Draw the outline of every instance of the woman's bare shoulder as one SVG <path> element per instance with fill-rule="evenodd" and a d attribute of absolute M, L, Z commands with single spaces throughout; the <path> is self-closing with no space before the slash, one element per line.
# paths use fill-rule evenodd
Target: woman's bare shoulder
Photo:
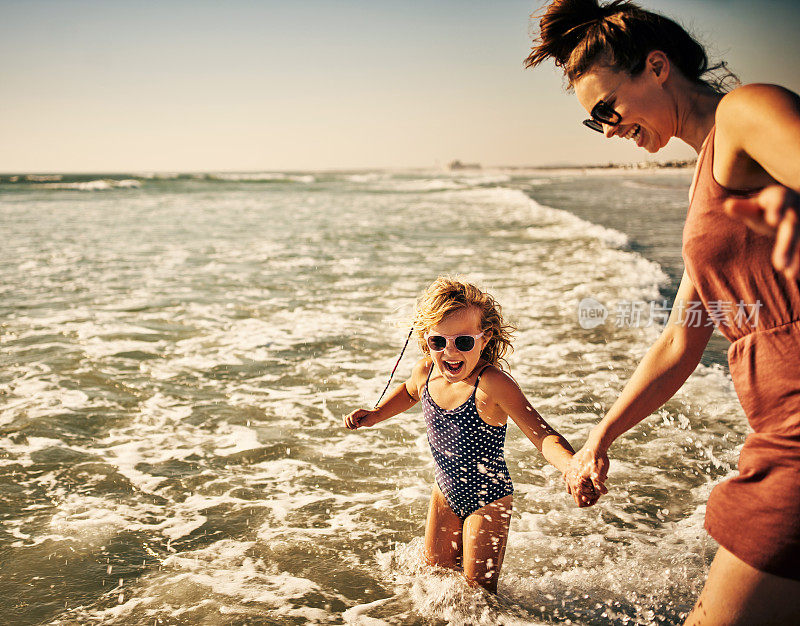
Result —
<path fill-rule="evenodd" d="M 740 86 L 728 93 L 721 99 L 715 114 L 715 121 L 718 129 L 727 132 L 733 132 L 771 122 L 775 113 L 791 114 L 800 115 L 800 96 L 788 89 L 779 85 L 762 83 L 755 83 Z"/>
<path fill-rule="evenodd" d="M 715 116 L 716 126 L 714 175 L 721 184 L 734 188 L 748 188 L 764 186 L 777 182 L 795 188 L 800 178 L 800 96 L 782 86 L 767 84 L 751 84 L 740 87 L 723 97 L 718 106 Z"/>

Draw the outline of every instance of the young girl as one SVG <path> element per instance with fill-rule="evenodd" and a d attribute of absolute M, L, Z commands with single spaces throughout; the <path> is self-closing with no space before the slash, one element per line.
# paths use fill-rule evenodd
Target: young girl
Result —
<path fill-rule="evenodd" d="M 429 507 L 425 536 L 425 557 L 429 564 L 462 571 L 468 583 L 495 592 L 503 559 L 511 516 L 513 487 L 503 454 L 507 417 L 511 417 L 547 460 L 564 473 L 573 452 L 569 443 L 543 420 L 527 400 L 513 379 L 502 371 L 503 357 L 510 348 L 510 326 L 504 323 L 500 307 L 492 297 L 470 284 L 450 277 L 439 277 L 417 301 L 413 326 L 425 357 L 415 365 L 410 377 L 374 410 L 358 409 L 343 419 L 348 429 L 372 426 L 409 409 L 421 400 L 435 467 L 435 482 Z"/>

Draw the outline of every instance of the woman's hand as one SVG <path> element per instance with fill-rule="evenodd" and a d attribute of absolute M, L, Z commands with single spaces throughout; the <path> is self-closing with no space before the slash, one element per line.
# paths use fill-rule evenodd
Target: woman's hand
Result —
<path fill-rule="evenodd" d="M 759 233 L 776 236 L 772 257 L 772 263 L 777 270 L 783 272 L 788 279 L 796 279 L 800 274 L 800 194 L 782 185 L 770 185 L 752 198 L 734 198 L 726 200 L 724 207 L 726 212 L 731 216 L 742 220 L 752 229 Z"/>
<path fill-rule="evenodd" d="M 346 428 L 353 430 L 357 429 L 362 426 L 368 426 L 373 425 L 366 419 L 368 418 L 377 412 L 374 410 L 357 409 L 342 419 Z"/>
<path fill-rule="evenodd" d="M 592 506 L 607 490 L 604 484 L 610 463 L 607 454 L 585 446 L 573 456 L 564 475 L 564 479 L 567 484 L 567 489 L 579 507 Z"/>

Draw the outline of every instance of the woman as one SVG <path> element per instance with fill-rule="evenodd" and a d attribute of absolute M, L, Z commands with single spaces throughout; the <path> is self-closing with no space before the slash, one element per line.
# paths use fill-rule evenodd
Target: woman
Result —
<path fill-rule="evenodd" d="M 609 463 L 607 452 L 613 441 L 666 402 L 695 369 L 713 330 L 712 320 L 732 343 L 729 352 L 730 374 L 754 432 L 748 436 L 739 460 L 739 475 L 714 487 L 707 506 L 706 528 L 720 545 L 700 597 L 686 623 L 694 624 L 800 623 L 800 282 L 800 201 L 800 96 L 774 85 L 747 85 L 726 93 L 704 77 L 710 69 L 704 49 L 675 22 L 621 0 L 602 6 L 595 0 L 555 0 L 540 19 L 540 34 L 526 63 L 531 68 L 550 58 L 563 69 L 581 105 L 591 114 L 585 125 L 608 136 L 631 139 L 650 152 L 657 152 L 674 136 L 692 146 L 699 154 L 683 238 L 684 273 L 669 322 L 603 420 L 594 427 L 585 445 L 573 459 L 565 477 L 578 505 L 592 505 L 602 492 Z M 700 324 L 688 322 L 680 316 L 690 302 L 702 301 L 705 310 Z M 580 485 L 587 479 L 594 483 L 589 492 Z"/>

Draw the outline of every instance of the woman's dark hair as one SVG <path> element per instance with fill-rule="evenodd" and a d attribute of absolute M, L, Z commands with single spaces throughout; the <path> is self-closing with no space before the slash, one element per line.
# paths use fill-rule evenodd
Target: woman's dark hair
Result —
<path fill-rule="evenodd" d="M 636 76 L 644 69 L 647 55 L 655 49 L 665 53 L 673 64 L 691 81 L 704 84 L 719 92 L 729 91 L 731 83 L 739 82 L 726 68 L 725 63 L 710 65 L 705 49 L 676 22 L 662 15 L 648 11 L 628 0 L 614 0 L 602 6 L 597 0 L 553 0 L 539 18 L 539 34 L 525 63 L 525 67 L 534 67 L 551 57 L 557 66 L 563 68 L 570 85 L 598 62 Z M 718 70 L 722 70 L 719 77 L 712 74 Z"/>

